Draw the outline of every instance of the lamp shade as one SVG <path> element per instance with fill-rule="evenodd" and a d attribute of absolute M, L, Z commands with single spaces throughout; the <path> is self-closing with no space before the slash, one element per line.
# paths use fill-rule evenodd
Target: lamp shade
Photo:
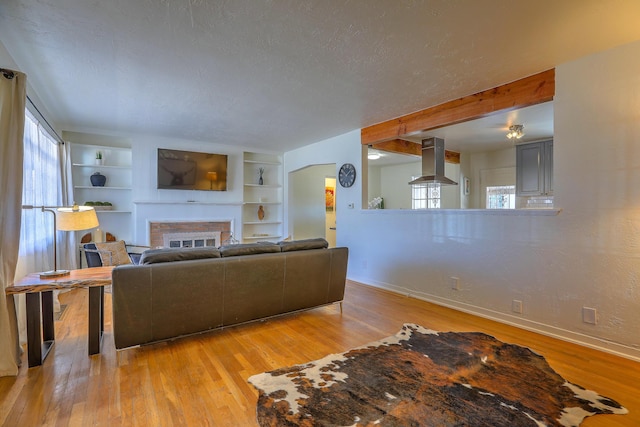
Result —
<path fill-rule="evenodd" d="M 74 207 L 66 207 L 58 208 L 56 214 L 56 224 L 58 230 L 67 231 L 74 231 L 91 229 L 99 226 L 97 215 L 93 207 L 85 206 L 80 206 L 74 205 Z"/>
<path fill-rule="evenodd" d="M 207 179 L 211 181 L 217 181 L 217 172 L 213 171 L 215 172 L 207 172 Z"/>

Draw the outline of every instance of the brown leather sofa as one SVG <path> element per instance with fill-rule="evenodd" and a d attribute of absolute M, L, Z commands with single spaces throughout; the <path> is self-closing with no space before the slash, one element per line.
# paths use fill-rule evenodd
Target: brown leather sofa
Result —
<path fill-rule="evenodd" d="M 118 266 L 112 272 L 113 330 L 116 349 L 152 343 L 296 311 L 313 308 L 342 301 L 344 296 L 348 255 L 348 247 L 327 248 L 325 239 L 311 239 L 303 241 L 234 245 L 217 249 L 194 248 L 187 250 L 153 250 L 144 252 L 139 265 Z"/>

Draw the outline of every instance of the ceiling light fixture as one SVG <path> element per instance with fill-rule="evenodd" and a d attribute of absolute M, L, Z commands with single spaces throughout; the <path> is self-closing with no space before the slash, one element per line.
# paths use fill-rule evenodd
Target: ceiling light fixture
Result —
<path fill-rule="evenodd" d="M 524 130 L 523 132 L 524 126 L 522 125 L 513 125 L 509 127 L 509 131 L 506 136 L 510 139 L 521 139 L 524 135 Z"/>
<path fill-rule="evenodd" d="M 372 145 L 368 145 L 368 159 L 371 160 L 376 160 L 380 158 L 381 156 L 380 152 L 372 148 Z"/>

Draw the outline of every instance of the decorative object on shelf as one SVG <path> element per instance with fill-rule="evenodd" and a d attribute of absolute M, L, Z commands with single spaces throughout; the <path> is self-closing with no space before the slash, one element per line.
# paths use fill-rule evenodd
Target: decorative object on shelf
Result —
<path fill-rule="evenodd" d="M 96 154 L 95 164 L 98 165 L 103 165 L 103 156 L 101 151 L 97 151 Z"/>
<path fill-rule="evenodd" d="M 384 201 L 382 197 L 375 197 L 375 198 L 368 202 L 368 205 L 369 209 L 384 209 Z"/>
<path fill-rule="evenodd" d="M 339 171 L 338 178 L 340 185 L 345 188 L 351 187 L 354 183 L 356 178 L 356 170 L 353 164 L 349 163 L 344 163 L 341 167 Z"/>
<path fill-rule="evenodd" d="M 261 222 L 263 220 L 265 216 L 265 212 L 263 206 L 261 205 L 260 204 L 257 213 L 258 218 Z"/>
<path fill-rule="evenodd" d="M 98 228 L 96 228 L 93 233 L 93 242 L 100 243 L 104 241 L 104 233 L 102 229 Z"/>
<path fill-rule="evenodd" d="M 106 176 L 103 175 L 99 172 L 95 172 L 95 173 L 91 175 L 90 179 L 92 186 L 96 186 L 101 187 L 105 186 L 106 180 Z"/>
<path fill-rule="evenodd" d="M 42 212 L 49 212 L 54 215 L 53 228 L 53 237 L 54 270 L 46 272 L 40 273 L 40 278 L 52 278 L 65 276 L 70 274 L 68 270 L 57 270 L 57 257 L 56 238 L 57 230 L 64 231 L 74 231 L 91 229 L 99 226 L 97 215 L 92 207 L 83 206 L 81 207 L 74 203 L 72 207 L 41 206 L 23 205 L 22 209 L 41 209 Z"/>
<path fill-rule="evenodd" d="M 213 185 L 214 181 L 217 181 L 217 172 L 215 171 L 211 171 L 206 173 L 207 178 L 210 182 L 210 190 L 213 190 Z"/>
<path fill-rule="evenodd" d="M 520 139 L 525 135 L 523 130 L 524 126 L 520 124 L 515 124 L 517 125 L 512 125 L 509 127 L 509 131 L 506 136 L 510 139 Z"/>
<path fill-rule="evenodd" d="M 110 210 L 114 209 L 112 203 L 108 202 L 98 201 L 88 201 L 84 203 L 85 206 L 89 206 L 93 207 L 96 211 L 101 211 Z"/>
<path fill-rule="evenodd" d="M 260 167 L 258 170 L 259 174 L 259 178 L 258 183 L 259 185 L 263 185 L 264 183 L 263 178 L 263 174 L 265 170 L 264 167 Z"/>

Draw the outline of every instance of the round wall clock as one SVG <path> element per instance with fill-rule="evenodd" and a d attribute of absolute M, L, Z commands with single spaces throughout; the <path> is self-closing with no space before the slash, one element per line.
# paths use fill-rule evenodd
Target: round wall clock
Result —
<path fill-rule="evenodd" d="M 353 164 L 349 163 L 345 163 L 340 167 L 338 178 L 340 185 L 346 188 L 350 187 L 354 184 L 356 177 L 356 170 Z"/>

